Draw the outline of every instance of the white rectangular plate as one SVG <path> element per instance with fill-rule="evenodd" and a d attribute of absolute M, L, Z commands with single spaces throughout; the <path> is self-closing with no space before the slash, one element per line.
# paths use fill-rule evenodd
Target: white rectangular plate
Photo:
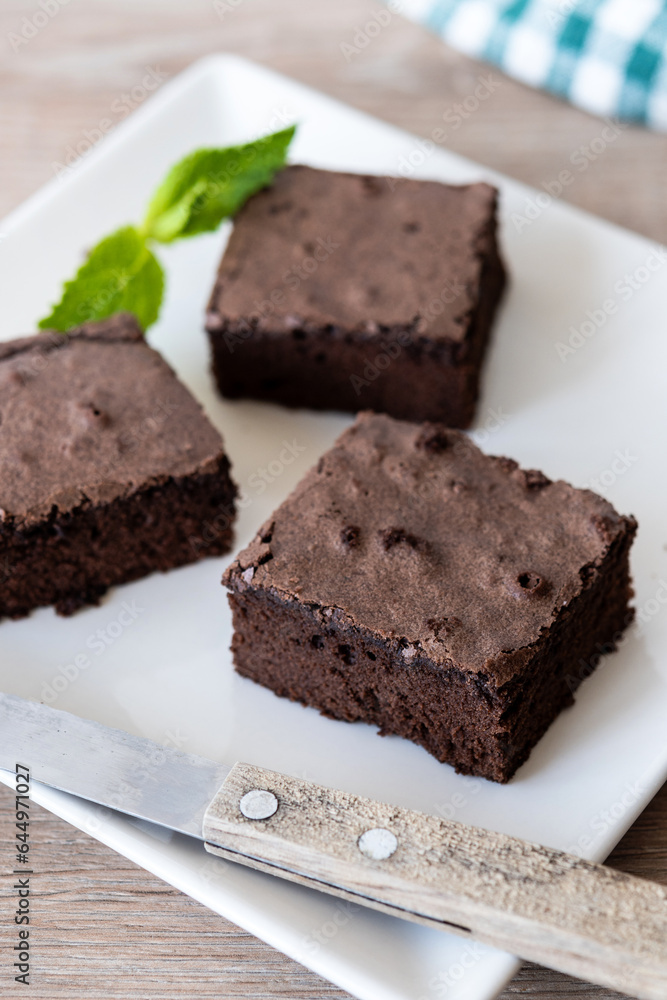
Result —
<path fill-rule="evenodd" d="M 502 240 L 513 279 L 489 357 L 475 438 L 485 449 L 583 486 L 595 482 L 621 512 L 635 513 L 641 526 L 632 556 L 641 624 L 580 690 L 575 707 L 562 714 L 508 787 L 462 777 L 415 746 L 397 738 L 379 739 L 371 727 L 328 720 L 234 675 L 229 651 L 230 617 L 219 581 L 226 560 L 216 559 L 113 590 L 101 606 L 62 620 L 47 608 L 22 621 L 0 624 L 0 688 L 221 761 L 243 760 L 388 801 L 576 851 L 590 859 L 603 859 L 667 776 L 667 613 L 667 532 L 664 527 L 667 468 L 664 455 L 667 288 L 665 258 L 647 241 L 557 202 L 439 149 L 424 151 L 417 139 L 236 57 L 205 59 L 170 83 L 95 149 L 63 180 L 53 181 L 3 223 L 0 263 L 4 281 L 0 334 L 4 339 L 32 331 L 87 247 L 124 222 L 139 220 L 152 189 L 175 159 L 196 147 L 243 141 L 295 119 L 300 123 L 292 159 L 323 167 L 393 174 L 412 159 L 420 176 L 460 183 L 486 178 L 502 187 Z M 37 786 L 35 800 L 360 998 L 376 1000 L 490 1000 L 518 968 L 515 959 L 454 937 L 357 908 L 205 855 L 201 845 Z M 227 231 L 164 249 L 169 285 L 162 317 L 149 340 L 164 353 L 222 431 L 245 502 L 238 521 L 237 542 L 241 547 L 351 419 L 345 416 L 294 411 L 249 402 L 225 403 L 216 395 L 209 372 L 203 312 Z M 279 460 L 284 441 L 296 442 L 297 457 L 288 465 Z M 579 344 L 561 361 L 556 343 Z M 88 657 L 89 666 L 76 667 L 76 656 Z"/>

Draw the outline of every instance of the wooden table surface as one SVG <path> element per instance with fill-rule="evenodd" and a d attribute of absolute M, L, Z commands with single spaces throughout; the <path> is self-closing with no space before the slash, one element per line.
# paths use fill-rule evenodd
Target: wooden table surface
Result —
<path fill-rule="evenodd" d="M 447 147 L 539 187 L 569 166 L 571 153 L 599 137 L 604 123 L 506 79 L 501 74 L 457 54 L 397 15 L 362 49 L 359 32 L 380 8 L 368 0 L 105 0 L 50 0 L 46 22 L 37 1 L 2 0 L 0 7 L 0 217 L 55 174 L 59 163 L 106 118 L 114 120 L 113 105 L 150 70 L 166 79 L 206 53 L 229 50 L 252 58 L 415 133 L 428 136 L 447 112 L 473 92 L 479 77 L 493 76 L 493 92 L 448 138 Z M 83 834 L 37 808 L 33 813 L 33 863 L 38 876 L 32 985 L 20 993 L 28 998 L 106 998 L 176 1000 L 183 998 L 344 998 L 344 993 Z M 661 242 L 667 242 L 667 136 L 626 127 L 565 191 L 566 199 Z M 667 785 L 642 815 L 612 855 L 612 865 L 667 883 Z M 598 1000 L 618 995 L 527 964 L 502 997 Z M 20 992 L 10 980 L 9 941 L 14 932 L 5 893 L 0 918 L 0 997 Z M 14 833 L 10 793 L 0 790 L 0 844 L 6 845 Z M 5 872 L 12 859 L 2 858 L 0 871 Z"/>

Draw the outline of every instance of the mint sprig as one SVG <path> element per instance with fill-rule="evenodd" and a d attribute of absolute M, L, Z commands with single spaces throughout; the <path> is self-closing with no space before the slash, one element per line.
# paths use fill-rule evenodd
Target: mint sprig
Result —
<path fill-rule="evenodd" d="M 63 331 L 92 319 L 100 319 L 119 311 L 133 312 L 144 329 L 151 325 L 157 319 L 164 286 L 164 273 L 158 261 L 146 245 L 145 240 L 135 227 L 127 226 L 106 237 L 93 248 L 73 279 L 64 284 L 62 297 L 49 316 L 39 323 L 39 327 Z"/>
<path fill-rule="evenodd" d="M 147 236 L 164 243 L 216 229 L 224 218 L 234 215 L 249 197 L 270 183 L 274 175 L 284 164 L 288 148 L 295 131 L 295 126 L 244 145 L 220 149 L 200 149 L 187 156 L 173 167 L 155 193 L 149 205 L 143 227 Z"/>
<path fill-rule="evenodd" d="M 65 331 L 84 322 L 105 318 L 121 310 L 134 313 L 143 328 L 147 329 L 158 317 L 164 292 L 164 271 L 150 248 L 150 242 L 167 243 L 217 229 L 223 220 L 234 215 L 250 196 L 269 184 L 277 171 L 283 167 L 295 130 L 293 126 L 243 145 L 219 149 L 200 149 L 188 155 L 171 168 L 151 199 L 142 225 L 123 227 L 100 241 L 90 252 L 75 276 L 64 284 L 62 297 L 49 314 L 38 323 L 39 328 Z"/>

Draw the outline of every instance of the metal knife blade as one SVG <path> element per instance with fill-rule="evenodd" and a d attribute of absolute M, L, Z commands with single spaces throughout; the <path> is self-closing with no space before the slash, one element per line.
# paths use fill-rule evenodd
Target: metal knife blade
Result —
<path fill-rule="evenodd" d="M 199 756 L 182 752 L 75 715 L 15 696 L 0 693 L 0 767 L 13 772 L 17 762 L 28 766 L 33 779 L 105 806 L 201 839 L 204 812 L 229 773 L 230 767 Z"/>

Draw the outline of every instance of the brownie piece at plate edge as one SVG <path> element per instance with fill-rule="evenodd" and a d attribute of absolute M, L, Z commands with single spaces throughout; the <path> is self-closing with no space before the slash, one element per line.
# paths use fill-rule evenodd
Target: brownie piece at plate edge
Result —
<path fill-rule="evenodd" d="M 199 405 L 160 355 L 145 342 L 141 329 L 131 314 L 118 314 L 106 320 L 88 323 L 66 334 L 48 332 L 0 344 L 0 617 L 20 618 L 39 606 L 53 605 L 60 614 L 70 614 L 86 604 L 96 604 L 109 587 L 230 550 L 235 491 L 221 438 Z"/>

